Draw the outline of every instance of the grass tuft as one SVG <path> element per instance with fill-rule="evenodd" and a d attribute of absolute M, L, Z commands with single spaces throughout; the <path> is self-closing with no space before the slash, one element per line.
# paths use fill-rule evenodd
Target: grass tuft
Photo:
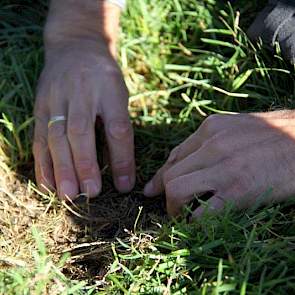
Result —
<path fill-rule="evenodd" d="M 0 9 L 0 265 L 0 294 L 254 294 L 293 294 L 295 289 L 294 264 L 294 201 L 258 209 L 254 207 L 246 212 L 233 212 L 230 207 L 221 216 L 207 216 L 189 225 L 185 220 L 169 220 L 165 214 L 163 197 L 147 201 L 142 194 L 143 185 L 164 162 L 171 149 L 196 130 L 205 117 L 213 113 L 264 111 L 294 107 L 294 69 L 280 56 L 280 52 L 270 53 L 260 44 L 252 44 L 245 33 L 250 23 L 266 1 L 251 1 L 181 0 L 129 0 L 128 7 L 123 16 L 119 60 L 130 94 L 130 111 L 136 133 L 137 185 L 132 194 L 122 195 L 114 191 L 108 166 L 103 168 L 104 192 L 98 199 L 87 202 L 81 198 L 74 204 L 66 205 L 58 201 L 54 195 L 39 193 L 34 184 L 31 145 L 33 126 L 32 112 L 37 80 L 43 64 L 42 29 L 48 6 L 47 1 L 2 1 Z"/>

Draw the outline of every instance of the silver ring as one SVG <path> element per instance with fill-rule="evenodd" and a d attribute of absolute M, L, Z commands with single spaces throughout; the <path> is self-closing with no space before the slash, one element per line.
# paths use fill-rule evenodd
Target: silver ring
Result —
<path fill-rule="evenodd" d="M 65 121 L 67 120 L 65 116 L 54 116 L 52 117 L 51 117 L 48 123 L 48 128 L 49 128 L 55 123 Z"/>

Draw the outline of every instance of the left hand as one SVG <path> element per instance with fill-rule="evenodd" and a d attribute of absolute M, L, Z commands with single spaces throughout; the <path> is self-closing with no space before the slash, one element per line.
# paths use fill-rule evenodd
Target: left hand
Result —
<path fill-rule="evenodd" d="M 167 209 L 169 215 L 176 216 L 180 214 L 182 208 L 193 200 L 195 194 L 199 195 L 208 192 L 213 192 L 213 196 L 207 201 L 208 208 L 200 207 L 193 212 L 193 217 L 197 217 L 203 214 L 205 209 L 212 211 L 219 211 L 223 209 L 226 202 L 230 201 L 239 209 L 250 207 L 262 193 L 272 190 L 261 203 L 282 201 L 295 194 L 295 111 L 275 111 L 275 112 L 231 115 L 213 115 L 206 119 L 197 131 L 172 151 L 167 161 L 145 188 L 145 195 L 152 197 L 166 191 Z"/>

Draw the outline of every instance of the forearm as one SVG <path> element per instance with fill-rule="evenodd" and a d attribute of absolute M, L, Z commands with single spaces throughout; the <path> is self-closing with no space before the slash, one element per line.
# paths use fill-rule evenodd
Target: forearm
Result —
<path fill-rule="evenodd" d="M 113 54 L 115 54 L 119 28 L 120 8 L 115 5 L 105 1 L 93 0 L 62 0 L 51 0 L 50 8 L 45 28 L 44 35 L 45 48 L 49 49 L 53 47 L 60 46 L 73 42 L 82 42 L 86 40 L 91 40 L 100 43 L 104 46 L 107 45 Z"/>

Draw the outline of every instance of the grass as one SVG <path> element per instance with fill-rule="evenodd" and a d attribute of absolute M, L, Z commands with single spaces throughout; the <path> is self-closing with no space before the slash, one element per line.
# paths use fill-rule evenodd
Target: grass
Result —
<path fill-rule="evenodd" d="M 259 209 L 253 207 L 246 212 L 233 212 L 230 207 L 222 216 L 207 216 L 190 225 L 183 220 L 168 220 L 165 214 L 163 197 L 147 201 L 142 194 L 143 185 L 167 158 L 170 150 L 195 130 L 205 117 L 212 113 L 265 111 L 283 108 L 294 108 L 294 69 L 282 59 L 279 53 L 271 54 L 260 46 L 251 44 L 244 32 L 265 1 L 235 1 L 231 5 L 221 1 L 167 0 L 131 0 L 122 20 L 120 62 L 130 94 L 130 111 L 135 127 L 138 170 L 137 186 L 131 194 L 121 196 L 113 188 L 108 167 L 104 170 L 104 191 L 102 196 L 90 203 L 80 200 L 75 204 L 67 205 L 58 201 L 53 194 L 40 194 L 34 185 L 31 143 L 33 125 L 32 110 L 36 83 L 43 64 L 42 29 L 47 9 L 47 1 L 17 1 L 13 4 L 3 0 L 0 11 L 0 110 L 2 114 L 0 142 L 1 171 L 0 192 L 0 294 L 254 294 L 291 294 L 295 291 L 294 262 L 294 201 Z"/>
<path fill-rule="evenodd" d="M 53 263 L 47 253 L 46 247 L 42 238 L 34 226 L 32 229 L 32 234 L 38 248 L 34 253 L 34 267 L 29 271 L 22 262 L 12 261 L 6 261 L 9 263 L 17 263 L 23 268 L 19 269 L 12 269 L 7 271 L 6 273 L 2 272 L 0 274 L 0 289 L 2 294 L 42 294 L 46 293 L 51 294 L 76 294 L 84 288 L 91 290 L 91 287 L 85 288 L 85 282 L 78 282 L 70 281 L 61 271 L 62 266 L 67 258 L 66 254 L 58 263 Z"/>
<path fill-rule="evenodd" d="M 107 278 L 113 283 L 108 290 L 110 294 L 117 294 L 119 289 L 126 293 L 139 294 L 291 294 L 294 289 L 294 257 L 292 253 L 292 242 L 294 238 L 288 234 L 294 230 L 293 213 L 285 213 L 287 206 L 278 206 L 244 214 L 232 214 L 229 209 L 223 217 L 208 217 L 198 223 L 188 225 L 184 222 L 177 222 L 172 225 L 163 225 L 159 232 L 156 241 L 147 234 L 134 236 L 133 241 L 129 244 L 120 243 L 114 255 L 115 259 Z"/>

